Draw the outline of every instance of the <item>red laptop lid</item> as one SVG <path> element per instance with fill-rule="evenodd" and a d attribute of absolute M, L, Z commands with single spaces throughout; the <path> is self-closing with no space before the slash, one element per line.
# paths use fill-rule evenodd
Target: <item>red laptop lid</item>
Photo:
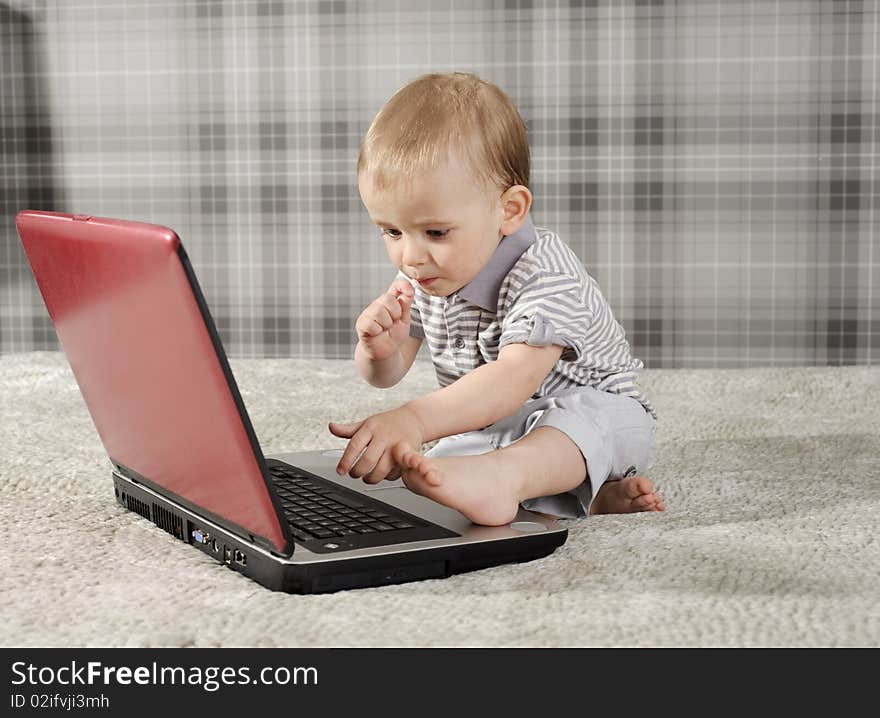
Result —
<path fill-rule="evenodd" d="M 290 546 L 263 475 L 265 462 L 210 317 L 178 236 L 169 228 L 127 221 L 45 212 L 22 211 L 15 222 L 28 259 L 63 349 L 110 460 L 146 479 L 155 489 L 202 509 L 287 553 Z"/>

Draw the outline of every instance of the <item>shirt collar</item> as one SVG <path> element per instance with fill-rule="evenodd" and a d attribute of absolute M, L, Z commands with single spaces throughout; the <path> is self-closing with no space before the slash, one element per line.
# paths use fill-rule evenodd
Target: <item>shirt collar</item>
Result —
<path fill-rule="evenodd" d="M 537 240 L 537 233 L 531 218 L 528 214 L 519 229 L 511 235 L 503 237 L 489 261 L 472 281 L 457 291 L 458 296 L 488 311 L 497 312 L 498 295 L 504 279 L 524 252 Z"/>

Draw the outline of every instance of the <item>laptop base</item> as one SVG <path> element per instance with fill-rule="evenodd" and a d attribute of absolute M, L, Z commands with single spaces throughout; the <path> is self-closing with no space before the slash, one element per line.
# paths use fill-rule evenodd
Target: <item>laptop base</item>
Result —
<path fill-rule="evenodd" d="M 253 543 L 167 499 L 149 488 L 113 472 L 114 488 L 117 502 L 148 520 L 174 537 L 188 544 L 227 567 L 272 590 L 300 594 L 325 593 L 348 589 L 396 584 L 431 578 L 446 578 L 451 575 L 505 563 L 522 563 L 547 556 L 567 540 L 567 531 L 561 530 L 467 544 L 436 545 L 439 541 L 416 542 L 403 550 L 379 555 L 346 557 L 344 553 L 338 554 L 331 560 L 298 562 L 297 550 L 289 557 L 281 556 Z"/>

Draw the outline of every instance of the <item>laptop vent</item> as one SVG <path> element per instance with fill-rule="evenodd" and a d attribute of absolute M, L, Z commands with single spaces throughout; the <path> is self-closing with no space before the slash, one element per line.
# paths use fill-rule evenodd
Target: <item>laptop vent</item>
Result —
<path fill-rule="evenodd" d="M 154 523 L 162 529 L 178 538 L 183 539 L 183 532 L 182 519 L 172 512 L 155 503 L 152 504 L 154 518 L 153 519 Z"/>
<path fill-rule="evenodd" d="M 126 501 L 126 505 L 129 510 L 137 513 L 143 517 L 149 520 L 151 517 L 149 505 L 146 503 L 137 499 L 129 494 L 125 496 Z"/>

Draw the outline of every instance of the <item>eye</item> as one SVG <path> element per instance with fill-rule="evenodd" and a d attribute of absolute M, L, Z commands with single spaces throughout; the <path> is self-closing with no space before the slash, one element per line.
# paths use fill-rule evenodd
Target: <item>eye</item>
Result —
<path fill-rule="evenodd" d="M 430 230 L 426 230 L 427 235 L 432 238 L 440 238 L 444 237 L 448 234 L 449 230 L 440 230 L 432 229 Z"/>
<path fill-rule="evenodd" d="M 387 236 L 394 239 L 398 238 L 401 234 L 399 230 L 388 228 L 382 228 L 382 236 Z"/>

